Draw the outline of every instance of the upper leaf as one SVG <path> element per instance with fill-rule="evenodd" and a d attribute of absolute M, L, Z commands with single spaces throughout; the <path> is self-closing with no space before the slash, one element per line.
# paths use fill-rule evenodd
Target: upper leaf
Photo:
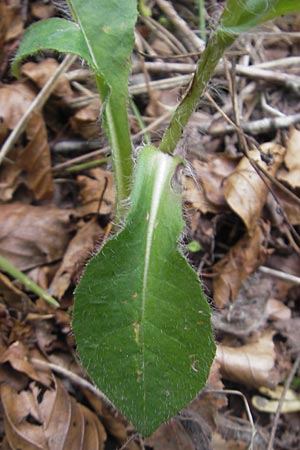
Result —
<path fill-rule="evenodd" d="M 300 4 L 299 0 L 227 0 L 225 8 L 221 17 L 220 23 L 218 28 L 226 32 L 237 34 L 239 34 L 251 28 L 259 25 L 278 16 L 296 11 L 300 11 Z"/>
<path fill-rule="evenodd" d="M 129 58 L 134 44 L 134 34 L 133 32 L 137 17 L 137 0 L 119 0 L 116 2 L 112 0 L 67 0 L 70 9 L 75 20 L 79 25 L 83 33 L 86 44 L 89 49 L 92 64 L 96 72 L 101 75 L 107 84 L 116 88 L 116 84 L 125 83 L 125 93 L 127 96 L 127 83 L 130 66 L 130 62 Z"/>
<path fill-rule="evenodd" d="M 24 35 L 17 53 L 13 62 L 12 69 L 14 75 L 18 76 L 18 68 L 21 60 L 33 54 L 45 49 L 53 50 L 65 53 L 77 54 L 85 60 L 92 66 L 93 62 L 82 33 L 78 24 L 61 18 L 53 18 L 38 22 L 29 27 Z"/>
<path fill-rule="evenodd" d="M 75 293 L 76 298 L 73 325 L 80 354 L 83 362 L 98 385 L 144 435 L 149 435 L 162 423 L 192 400 L 205 384 L 215 351 L 215 346 L 210 323 L 210 309 L 200 287 L 199 279 L 180 252 L 177 243 L 183 227 L 181 194 L 175 192 L 172 186 L 175 172 L 179 161 L 151 146 L 146 146 L 139 154 L 132 196 L 132 202 L 124 230 L 107 242 L 100 253 L 90 261 Z"/>

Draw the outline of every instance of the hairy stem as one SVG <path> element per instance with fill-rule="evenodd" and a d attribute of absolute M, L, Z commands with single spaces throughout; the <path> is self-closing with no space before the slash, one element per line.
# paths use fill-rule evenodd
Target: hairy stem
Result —
<path fill-rule="evenodd" d="M 126 212 L 125 201 L 130 195 L 132 179 L 133 167 L 132 148 L 128 121 L 127 108 L 127 92 L 122 95 L 116 95 L 113 90 L 109 95 L 105 92 L 106 87 L 103 83 L 102 78 L 95 74 L 98 89 L 102 98 L 107 98 L 105 103 L 103 116 L 107 133 L 112 149 L 112 157 L 114 172 L 116 195 L 116 201 L 115 222 L 117 223 L 124 220 Z"/>
<path fill-rule="evenodd" d="M 203 94 L 219 60 L 222 56 L 227 48 L 232 44 L 236 37 L 236 35 L 226 33 L 222 30 L 217 30 L 210 38 L 204 51 L 199 61 L 192 81 L 185 95 L 177 107 L 169 125 L 162 139 L 160 150 L 166 153 L 173 153 L 177 144 L 181 137 L 183 130 L 191 115 L 195 110 L 200 98 Z"/>

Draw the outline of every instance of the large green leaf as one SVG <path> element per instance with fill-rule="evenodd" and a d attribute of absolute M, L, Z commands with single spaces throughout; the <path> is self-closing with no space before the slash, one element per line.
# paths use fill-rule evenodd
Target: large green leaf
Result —
<path fill-rule="evenodd" d="M 124 229 L 106 243 L 101 252 L 90 261 L 76 290 L 73 327 L 82 361 L 97 384 L 145 436 L 150 435 L 153 430 L 191 401 L 205 384 L 215 351 L 215 346 L 210 323 L 210 308 L 201 290 L 198 277 L 178 249 L 178 241 L 184 225 L 182 218 L 182 201 L 174 175 L 180 160 L 147 145 L 139 153 L 130 208 Z"/>
<path fill-rule="evenodd" d="M 251 28 L 261 24 L 278 16 L 296 11 L 300 11 L 300 0 L 227 0 L 225 8 L 220 21 L 219 29 L 236 34 L 239 34 Z"/>

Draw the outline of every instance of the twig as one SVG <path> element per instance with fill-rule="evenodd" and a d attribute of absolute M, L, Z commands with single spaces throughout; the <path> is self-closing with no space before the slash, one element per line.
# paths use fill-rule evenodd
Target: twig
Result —
<path fill-rule="evenodd" d="M 58 307 L 60 306 L 58 302 L 49 294 L 46 292 L 38 285 L 32 280 L 10 263 L 4 257 L 0 256 L 0 267 L 7 273 L 16 279 L 17 279 L 25 286 L 31 291 L 40 297 L 53 306 Z"/>
<path fill-rule="evenodd" d="M 300 113 L 295 114 L 282 117 L 264 118 L 259 120 L 253 121 L 239 125 L 244 132 L 255 135 L 269 132 L 279 130 L 277 129 L 287 128 L 300 122 Z M 204 131 L 215 137 L 221 136 L 235 132 L 236 128 L 231 125 L 222 126 L 224 125 L 216 127 L 211 127 L 211 129 L 205 129 Z"/>
<path fill-rule="evenodd" d="M 205 47 L 204 41 L 197 36 L 195 34 L 190 28 L 187 24 L 177 13 L 175 9 L 171 3 L 165 0 L 156 0 L 156 3 L 172 23 L 177 29 L 181 36 L 183 41 L 187 48 L 191 51 L 203 51 Z"/>
<path fill-rule="evenodd" d="M 35 366 L 41 369 L 50 369 L 54 372 L 59 374 L 67 378 L 76 385 L 88 389 L 92 393 L 104 403 L 112 409 L 117 410 L 117 409 L 104 393 L 97 388 L 88 381 L 76 374 L 67 369 L 55 364 L 48 362 L 42 361 L 32 357 L 31 361 Z"/>
<path fill-rule="evenodd" d="M 94 151 L 74 158 L 70 160 L 60 163 L 53 167 L 52 166 L 52 171 L 56 171 L 61 170 L 74 165 L 76 163 L 80 163 L 96 156 L 102 155 L 104 153 L 108 152 L 110 149 L 109 145 L 105 147 Z"/>
<path fill-rule="evenodd" d="M 270 275 L 283 280 L 291 282 L 295 284 L 300 284 L 300 277 L 290 274 L 274 269 L 264 266 L 260 266 L 258 270 L 263 273 L 266 274 Z"/>
<path fill-rule="evenodd" d="M 18 123 L 5 142 L 1 150 L 0 155 L 0 165 L 16 142 L 25 128 L 32 112 L 35 111 L 40 111 L 40 110 L 46 102 L 53 91 L 55 87 L 58 80 L 59 76 L 71 66 L 77 58 L 77 56 L 71 55 L 67 55 L 55 72 L 47 82 L 39 93 L 26 112 L 22 117 Z"/>
<path fill-rule="evenodd" d="M 284 385 L 284 388 L 281 395 L 278 405 L 274 420 L 268 445 L 267 450 L 272 450 L 273 448 L 276 432 L 277 429 L 280 416 L 282 407 L 288 390 L 289 389 L 291 384 L 300 364 L 300 352 L 294 363 L 291 371 L 288 376 Z"/>
<path fill-rule="evenodd" d="M 251 444 L 250 442 L 249 450 L 253 450 L 254 446 L 254 441 L 256 433 L 256 430 L 249 404 L 245 395 L 241 392 L 236 390 L 227 389 L 223 390 L 209 389 L 204 391 L 219 394 L 227 395 L 229 394 L 239 396 L 242 398 L 245 406 L 245 408 L 252 431 Z"/>
<path fill-rule="evenodd" d="M 156 36 L 164 41 L 173 53 L 177 54 L 180 53 L 187 53 L 187 50 L 180 40 L 176 38 L 176 36 L 168 31 L 164 26 L 157 21 L 153 19 L 150 17 L 141 16 L 140 19 L 154 32 Z"/>

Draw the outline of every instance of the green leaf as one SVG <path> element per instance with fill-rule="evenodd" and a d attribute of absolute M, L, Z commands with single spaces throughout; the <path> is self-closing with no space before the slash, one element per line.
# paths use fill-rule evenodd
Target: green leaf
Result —
<path fill-rule="evenodd" d="M 61 19 L 55 18 L 40 22 L 31 26 L 26 32 L 13 64 L 13 73 L 17 74 L 18 66 L 22 59 L 43 49 L 56 50 L 65 53 L 75 53 L 87 61 L 94 71 L 98 88 L 103 102 L 104 124 L 111 144 L 115 176 L 117 196 L 117 216 L 124 217 L 124 210 L 121 203 L 130 195 L 131 180 L 133 168 L 132 151 L 127 112 L 128 86 L 128 79 L 130 68 L 130 56 L 134 43 L 134 28 L 137 17 L 137 0 L 121 0 L 117 2 L 110 0 L 68 0 L 67 2 L 76 23 Z"/>
<path fill-rule="evenodd" d="M 18 76 L 20 62 L 25 58 L 46 49 L 58 51 L 64 53 L 68 53 L 80 55 L 84 59 L 92 66 L 92 60 L 81 31 L 78 25 L 73 22 L 59 18 L 52 18 L 46 20 L 37 22 L 28 28 L 25 33 L 12 65 L 12 71 L 15 76 Z"/>
<path fill-rule="evenodd" d="M 137 0 L 120 0 L 116 1 L 108 0 L 67 0 L 75 21 L 79 24 L 82 31 L 93 62 L 97 83 L 104 105 L 104 123 L 113 151 L 113 161 L 117 195 L 116 204 L 117 209 L 116 216 L 122 218 L 125 214 L 121 204 L 130 194 L 132 172 L 133 168 L 132 151 L 127 112 L 128 86 L 128 79 L 130 68 L 130 57 L 134 43 L 134 29 L 137 18 Z"/>
<path fill-rule="evenodd" d="M 267 21 L 284 14 L 300 11 L 300 4 L 299 0 L 227 0 L 225 8 L 221 17 L 220 24 L 218 28 L 230 33 L 239 34 L 251 28 L 262 24 Z"/>
<path fill-rule="evenodd" d="M 130 207 L 124 230 L 108 241 L 100 253 L 89 262 L 75 293 L 75 305 L 73 326 L 80 355 L 85 366 L 97 384 L 137 428 L 147 437 L 163 422 L 176 413 L 196 396 L 199 391 L 205 384 L 215 352 L 215 346 L 210 323 L 210 308 L 201 290 L 198 277 L 178 249 L 178 241 L 184 225 L 182 218 L 182 199 L 175 181 L 179 159 L 161 152 L 152 146 L 146 146 L 139 153 Z"/>

